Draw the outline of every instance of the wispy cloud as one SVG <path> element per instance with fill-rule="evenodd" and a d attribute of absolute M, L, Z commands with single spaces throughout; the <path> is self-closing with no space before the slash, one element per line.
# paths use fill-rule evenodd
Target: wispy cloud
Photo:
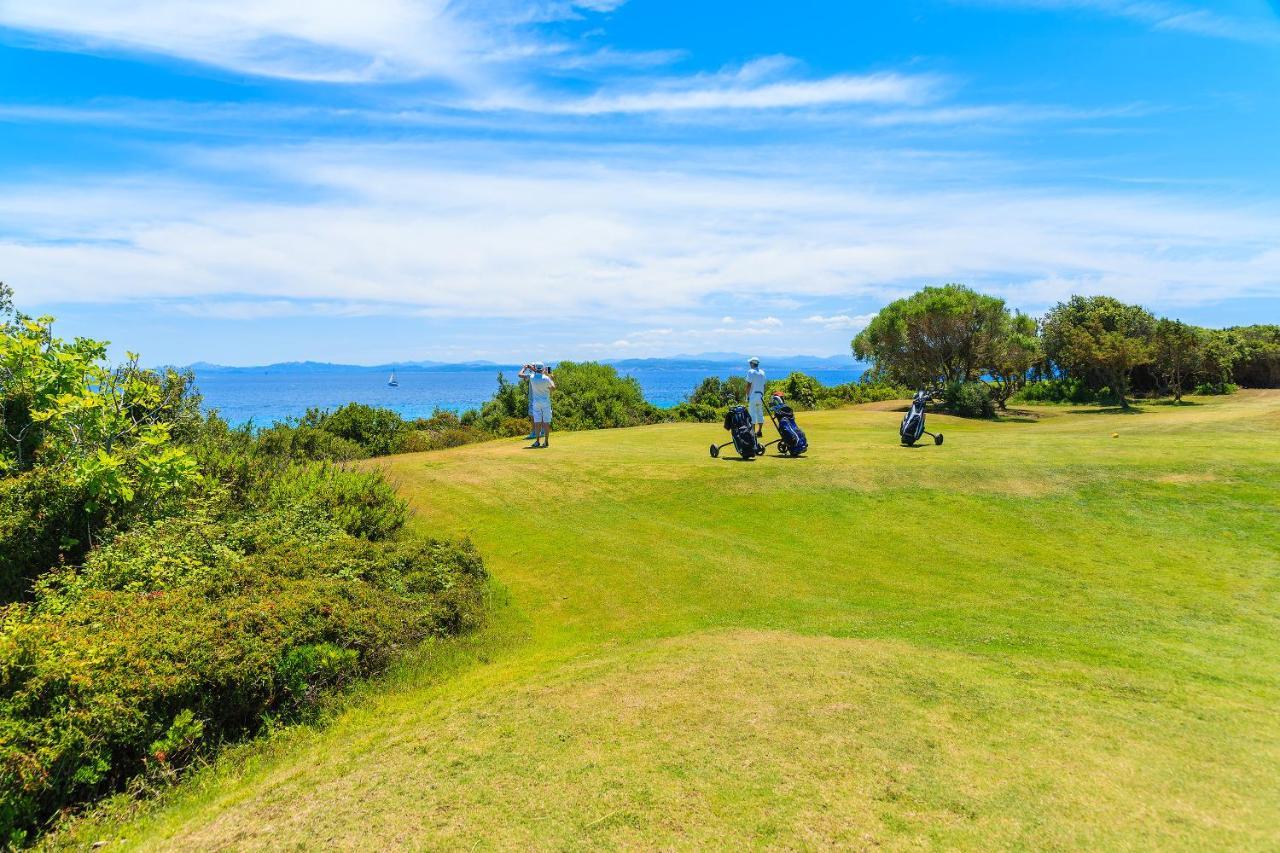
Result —
<path fill-rule="evenodd" d="M 429 78 L 472 85 L 489 64 L 545 53 L 547 45 L 524 29 L 527 25 L 574 16 L 583 11 L 602 12 L 621 4 L 589 0 L 582 2 L 451 2 L 447 0 L 366 0 L 356 4 L 323 0 L 304 4 L 288 0 L 100 0 L 88 4 L 74 0 L 8 0 L 0 5 L 0 25 L 41 37 L 51 46 L 73 49 L 139 51 L 160 54 L 254 75 L 302 80 L 344 83 Z"/>
<path fill-rule="evenodd" d="M 475 170 L 457 152 L 452 165 L 439 148 L 364 148 L 358 150 L 310 148 L 225 154 L 239 169 L 293 190 L 264 201 L 252 194 L 228 195 L 217 181 L 163 185 L 148 180 L 53 186 L 3 186 L 0 268 L 31 304 L 185 298 L 194 302 L 266 300 L 270 310 L 286 311 L 291 300 L 314 300 L 330 311 L 417 311 L 459 317 L 648 317 L 782 295 L 797 303 L 816 298 L 881 299 L 926 282 L 960 280 L 1011 296 L 1017 304 L 1040 304 L 1078 291 L 1101 292 L 1152 304 L 1200 304 L 1233 297 L 1280 294 L 1280 210 L 1243 209 L 1131 190 L 1106 194 L 977 186 L 947 193 L 910 181 L 870 190 L 856 173 L 834 182 L 813 151 L 797 151 L 787 161 L 812 163 L 808 172 L 771 173 L 762 163 L 726 162 L 724 171 L 600 164 L 584 169 L 581 161 L 534 160 L 517 148 Z M 707 325 L 765 333 L 783 328 L 782 314 L 747 323 L 719 323 L 723 308 L 706 318 Z M 859 322 L 858 316 L 815 314 L 814 326 Z"/>
<path fill-rule="evenodd" d="M 830 315 L 831 316 L 813 315 L 805 318 L 803 322 L 818 325 L 829 331 L 860 330 L 868 325 L 875 315 L 871 314 L 852 315 L 846 314 Z"/>
<path fill-rule="evenodd" d="M 637 113 L 733 110 L 765 110 L 859 104 L 918 104 L 933 98 L 942 81 L 934 75 L 893 73 L 845 74 L 808 78 L 796 75 L 797 63 L 787 56 L 768 56 L 717 73 L 664 78 L 647 78 L 623 88 L 605 89 L 581 98 L 524 96 L 502 91 L 467 105 L 476 110 L 502 109 L 581 116 Z"/>
<path fill-rule="evenodd" d="M 1156 29 L 1181 32 L 1209 37 L 1266 44 L 1280 44 L 1280 16 L 1263 2 L 1237 4 L 1237 9 L 1229 12 L 1190 3 L 1171 2 L 1167 0 L 958 0 L 967 3 L 1045 10 L 1094 12 L 1132 20 Z"/>

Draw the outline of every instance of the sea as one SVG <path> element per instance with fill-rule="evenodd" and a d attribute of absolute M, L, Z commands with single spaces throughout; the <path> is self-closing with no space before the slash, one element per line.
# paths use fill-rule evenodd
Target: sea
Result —
<path fill-rule="evenodd" d="M 498 371 L 514 382 L 518 367 L 447 369 L 396 369 L 399 387 L 389 387 L 386 368 L 333 368 L 321 371 L 274 366 L 260 369 L 241 368 L 233 370 L 195 368 L 197 388 L 202 395 L 206 410 L 215 410 L 232 425 L 268 426 L 272 423 L 302 416 L 309 408 L 334 409 L 352 401 L 393 410 L 408 419 L 430 416 L 436 408 L 458 412 L 478 408 L 496 392 Z M 637 378 L 647 400 L 664 408 L 682 402 L 705 377 L 742 375 L 744 369 L 730 364 L 710 367 L 618 368 L 620 374 Z M 768 376 L 781 378 L 798 368 L 827 385 L 846 383 L 860 378 L 862 368 L 834 369 L 779 365 L 766 366 Z"/>

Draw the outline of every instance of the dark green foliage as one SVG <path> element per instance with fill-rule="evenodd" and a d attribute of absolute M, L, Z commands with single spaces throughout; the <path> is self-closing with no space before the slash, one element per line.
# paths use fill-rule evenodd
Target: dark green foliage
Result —
<path fill-rule="evenodd" d="M 1217 383 L 1202 383 L 1196 386 L 1195 390 L 1195 394 L 1204 396 L 1221 395 L 1229 395 L 1234 393 L 1238 390 L 1238 386 L 1233 383 L 1225 382 L 1219 382 Z"/>
<path fill-rule="evenodd" d="M 814 409 L 824 394 L 824 386 L 816 379 L 801 372 L 793 372 L 777 386 L 777 390 L 781 390 L 789 404 L 796 409 Z M 770 387 L 767 393 L 772 394 L 775 389 Z"/>
<path fill-rule="evenodd" d="M 1115 402 L 1110 396 L 1100 397 L 1099 393 L 1090 388 L 1083 379 L 1070 378 L 1037 381 L 1026 385 L 1013 399 L 1019 402 L 1034 403 L 1065 403 L 1078 405 Z"/>
<path fill-rule="evenodd" d="M 1002 334 L 1008 321 L 1003 300 L 976 292 L 960 284 L 949 284 L 939 287 L 926 287 L 909 297 L 895 301 L 884 307 L 851 344 L 857 358 L 874 362 L 874 378 L 914 387 L 932 387 L 940 383 L 974 380 L 990 368 L 994 341 Z"/>
<path fill-rule="evenodd" d="M 197 754 L 310 706 L 325 692 L 385 666 L 397 650 L 431 636 L 467 631 L 481 619 L 485 571 L 471 545 L 412 537 L 403 530 L 409 509 L 380 474 L 312 460 L 345 460 L 398 450 L 411 431 L 395 413 L 354 405 L 262 431 L 232 429 L 217 416 L 200 417 L 188 374 L 141 371 L 135 355 L 120 369 L 102 365 L 103 346 L 91 341 L 62 342 L 51 335 L 49 318 L 0 324 L 0 595 L 25 601 L 0 609 L 0 844 L 22 842 L 57 812 L 138 779 L 168 781 Z"/>
<path fill-rule="evenodd" d="M 529 396 L 527 382 L 510 383 L 500 371 L 497 376 L 498 389 L 492 398 L 483 405 L 480 410 L 467 412 L 461 419 L 462 424 L 496 436 L 511 436 L 523 434 L 530 427 L 529 412 Z M 560 401 L 558 394 L 553 397 L 553 406 Z"/>
<path fill-rule="evenodd" d="M 665 416 L 670 420 L 680 422 L 710 423 L 722 420 L 723 412 L 709 404 L 686 401 L 668 409 Z"/>
<path fill-rule="evenodd" d="M 688 398 L 688 402 L 697 405 L 708 406 L 714 409 L 745 403 L 748 385 L 744 376 L 734 376 L 727 379 L 712 376 L 704 379 Z"/>
<path fill-rule="evenodd" d="M 995 416 L 996 405 L 988 385 L 982 382 L 970 381 L 968 382 L 952 382 L 947 385 L 944 392 L 945 403 L 949 412 L 963 417 L 980 418 L 990 418 Z"/>
<path fill-rule="evenodd" d="M 1091 380 L 1098 386 L 1105 385 L 1115 393 L 1121 406 L 1126 408 L 1130 372 L 1137 366 L 1149 363 L 1152 357 L 1155 318 L 1143 308 L 1103 296 L 1086 297 L 1074 296 L 1065 303 L 1060 303 L 1047 314 L 1042 325 L 1043 348 L 1047 359 L 1070 375 Z"/>
<path fill-rule="evenodd" d="M 409 424 L 394 411 L 369 406 L 357 403 L 350 403 L 332 412 L 322 412 L 312 409 L 302 420 L 302 425 L 316 427 L 361 447 L 371 456 L 385 455 L 398 452 L 402 438 L 409 429 Z"/>
<path fill-rule="evenodd" d="M 355 442 L 318 427 L 306 425 L 277 424 L 257 434 L 257 450 L 264 454 L 302 460 L 331 461 L 347 461 L 364 458 L 371 455 L 369 450 Z"/>
<path fill-rule="evenodd" d="M 8 478 L 0 478 L 0 601 L 15 601 L 26 595 L 33 579 L 49 567 L 81 559 L 88 550 L 90 542 L 90 529 L 94 521 L 84 509 L 88 496 L 67 478 L 52 470 L 37 468 Z"/>
<path fill-rule="evenodd" d="M 640 385 L 634 377 L 620 377 L 614 367 L 593 362 L 562 362 L 557 365 L 554 376 L 557 387 L 552 400 L 557 429 L 576 430 L 626 427 L 658 422 L 661 418 L 661 410 L 644 400 Z"/>
<path fill-rule="evenodd" d="M 473 424 L 464 424 L 458 414 L 446 410 L 436 409 L 430 418 L 416 420 L 412 425 L 412 430 L 406 437 L 402 445 L 402 452 L 414 452 L 444 449 L 485 440 L 492 437 Z"/>
<path fill-rule="evenodd" d="M 272 479 L 266 498 L 272 508 L 305 517 L 329 519 L 348 534 L 376 540 L 389 537 L 402 527 L 408 515 L 407 506 L 396 497 L 392 486 L 377 472 L 362 473 L 342 469 L 326 464 L 292 466 Z"/>
<path fill-rule="evenodd" d="M 429 636 L 465 629 L 479 619 L 483 568 L 469 547 L 437 543 L 387 543 L 373 548 L 321 549 L 248 555 L 232 569 L 235 583 L 193 584 L 149 591 L 90 590 L 55 612 L 29 608 L 11 609 L 5 616 L 0 645 L 0 830 L 7 838 L 38 823 L 60 807 L 109 791 L 155 766 L 184 760 L 201 746 L 253 732 L 266 717 L 290 713 L 313 702 L 319 692 L 382 668 L 396 651 Z"/>
<path fill-rule="evenodd" d="M 1257 325 L 1245 327 L 1235 327 L 1224 330 L 1223 334 L 1233 343 L 1237 355 L 1233 367 L 1233 382 L 1246 387 L 1271 388 L 1280 387 L 1280 325 Z"/>

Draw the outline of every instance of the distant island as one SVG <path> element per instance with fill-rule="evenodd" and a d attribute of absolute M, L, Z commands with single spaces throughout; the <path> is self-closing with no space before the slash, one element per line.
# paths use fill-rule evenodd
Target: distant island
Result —
<path fill-rule="evenodd" d="M 252 366 L 230 366 L 198 361 L 185 367 L 197 373 L 324 373 L 357 371 L 450 372 L 518 370 L 520 365 L 478 360 L 453 363 L 423 360 L 366 365 L 343 364 L 311 361 L 286 362 Z M 717 369 L 744 364 L 749 355 L 735 353 L 714 352 L 658 358 L 604 359 L 599 360 L 623 371 L 632 369 L 661 370 Z M 866 367 L 849 355 L 823 356 L 796 355 L 792 356 L 762 356 L 766 367 L 771 363 L 788 369 L 811 370 L 851 369 Z"/>

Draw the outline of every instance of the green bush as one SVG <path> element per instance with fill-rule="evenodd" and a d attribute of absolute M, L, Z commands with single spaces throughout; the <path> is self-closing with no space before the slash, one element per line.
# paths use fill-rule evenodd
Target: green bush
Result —
<path fill-rule="evenodd" d="M 820 400 L 827 396 L 828 389 L 823 386 L 817 379 L 801 372 L 793 372 L 776 387 L 784 393 L 787 402 L 795 409 L 812 409 L 817 407 Z M 776 389 L 771 387 L 767 393 L 771 393 Z"/>
<path fill-rule="evenodd" d="M 662 411 L 646 401 L 639 384 L 633 377 L 621 377 L 614 367 L 593 362 L 560 362 L 554 372 L 555 390 L 552 397 L 555 427 L 561 430 L 581 430 L 626 427 L 659 422 L 662 418 Z M 517 416 L 522 416 L 522 429 L 528 426 L 527 413 L 518 411 Z"/>
<path fill-rule="evenodd" d="M 668 419 L 673 421 L 707 423 L 720 421 L 723 416 L 722 411 L 715 408 L 708 404 L 686 401 L 668 409 L 666 413 Z"/>
<path fill-rule="evenodd" d="M 1104 402 L 1111 402 L 1109 390 L 1105 399 L 1098 392 L 1090 388 L 1084 380 L 1076 378 L 1046 379 L 1029 383 L 1012 398 L 1016 402 L 1039 404 L 1066 404 L 1083 405 Z"/>
<path fill-rule="evenodd" d="M 745 403 L 748 386 L 745 378 L 741 376 L 733 376 L 725 380 L 714 375 L 704 379 L 690 395 L 687 402 L 716 409 Z"/>
<path fill-rule="evenodd" d="M 374 540 L 388 538 L 402 527 L 408 516 L 408 507 L 395 493 L 391 485 L 377 472 L 362 472 L 346 470 L 327 464 L 290 466 L 271 481 L 266 499 L 273 508 L 286 508 L 319 517 L 331 519 L 348 534 Z"/>
<path fill-rule="evenodd" d="M 369 450 L 356 442 L 321 428 L 305 425 L 276 424 L 257 434 L 257 452 L 268 455 L 297 460 L 334 461 L 347 461 L 365 458 L 372 454 Z"/>
<path fill-rule="evenodd" d="M 1199 395 L 1206 396 L 1219 395 L 1229 395 L 1238 392 L 1238 385 L 1228 382 L 1219 382 L 1215 383 L 1203 383 L 1196 386 L 1194 394 Z"/>
<path fill-rule="evenodd" d="M 947 385 L 944 394 L 947 408 L 952 413 L 962 417 L 979 418 L 991 418 L 995 416 L 996 404 L 992 397 L 990 388 L 984 382 L 952 382 Z"/>
<path fill-rule="evenodd" d="M 238 583 L 224 594 L 212 594 L 200 584 L 148 591 L 88 590 L 56 611 L 14 604 L 5 612 L 0 633 L 0 838 L 16 839 L 60 808 L 116 788 L 160 762 L 169 764 L 197 750 L 255 731 L 267 717 L 291 713 L 310 704 L 321 691 L 383 668 L 395 652 L 428 636 L 456 632 L 477 623 L 482 611 L 483 568 L 470 546 L 433 542 L 365 544 L 346 548 L 272 552 L 245 557 Z"/>
<path fill-rule="evenodd" d="M 88 550 L 90 542 L 88 529 L 93 522 L 84 508 L 89 496 L 59 472 L 44 468 L 35 469 L 0 481 L 0 602 L 15 601 L 27 594 L 34 578 L 52 566 L 80 560 Z"/>
<path fill-rule="evenodd" d="M 357 445 L 373 456 L 385 455 L 399 452 L 401 439 L 411 426 L 395 412 L 358 403 L 350 403 L 332 412 L 309 411 L 302 421 L 302 426 L 314 426 Z"/>

